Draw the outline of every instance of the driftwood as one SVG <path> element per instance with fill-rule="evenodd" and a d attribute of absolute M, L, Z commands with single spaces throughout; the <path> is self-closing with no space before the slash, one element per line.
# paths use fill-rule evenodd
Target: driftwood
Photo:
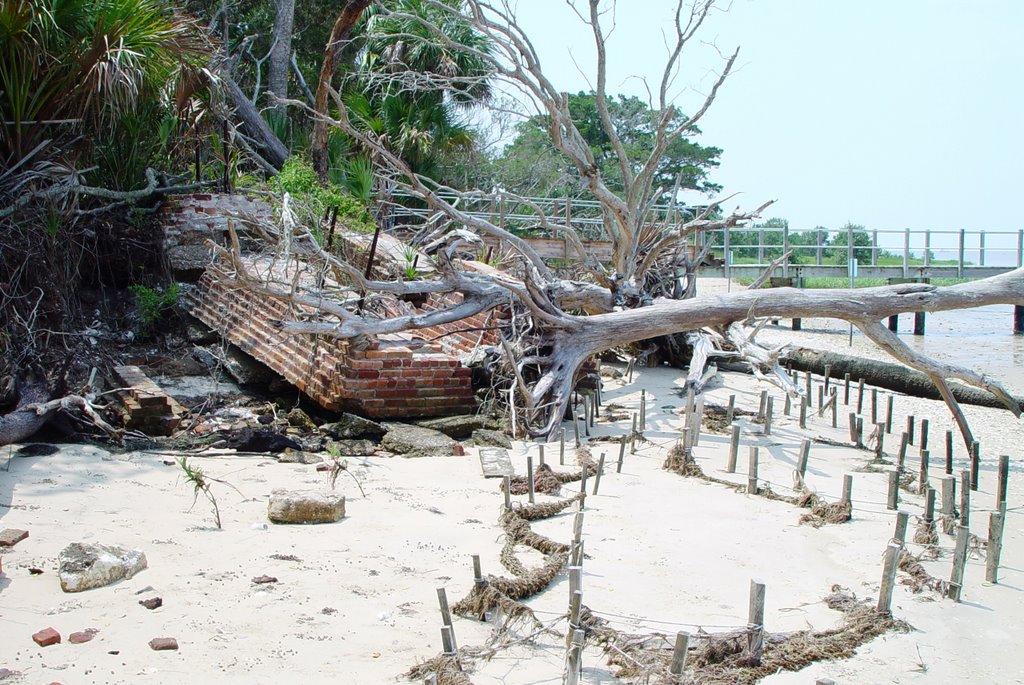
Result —
<path fill-rule="evenodd" d="M 0 446 L 21 442 L 35 435 L 44 425 L 61 411 L 70 412 L 77 412 L 109 435 L 117 435 L 118 431 L 103 420 L 84 397 L 76 395 L 70 395 L 47 401 L 48 393 L 44 385 L 32 384 L 22 389 L 17 407 L 9 413 L 0 417 Z"/>
<path fill-rule="evenodd" d="M 848 372 L 853 380 L 863 378 L 866 384 L 928 399 L 943 399 L 928 375 L 899 364 L 871 359 L 804 348 L 790 349 L 785 357 L 794 369 L 823 375 L 829 366 L 834 377 L 841 377 Z M 950 384 L 950 391 L 960 403 L 991 407 L 1004 407 L 1004 403 L 988 392 L 959 384 Z M 1024 398 L 1013 398 L 1019 407 L 1024 411 Z"/>

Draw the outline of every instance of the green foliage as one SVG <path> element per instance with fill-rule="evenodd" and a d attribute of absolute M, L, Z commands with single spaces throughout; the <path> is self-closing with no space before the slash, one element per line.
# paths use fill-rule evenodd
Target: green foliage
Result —
<path fill-rule="evenodd" d="M 310 163 L 300 156 L 294 155 L 285 162 L 282 169 L 272 180 L 273 188 L 280 193 L 288 192 L 295 203 L 294 208 L 300 221 L 312 227 L 316 230 L 329 209 L 338 208 L 338 223 L 341 229 L 363 233 L 373 233 L 376 226 L 365 206 L 358 200 L 345 192 L 341 186 L 332 183 L 324 185 L 320 183 Z"/>
<path fill-rule="evenodd" d="M 197 83 L 192 77 L 202 68 L 209 51 L 201 30 L 180 12 L 158 0 L 20 0 L 0 3 L 0 168 L 52 172 L 55 164 L 71 165 L 87 159 L 97 145 L 121 147 L 110 154 L 120 162 L 120 174 L 93 182 L 122 188 L 140 180 L 144 164 L 160 146 L 161 118 L 175 103 L 180 104 L 195 88 L 177 88 L 186 81 Z M 102 171 L 111 172 L 116 166 L 100 158 Z M 129 180 L 125 176 L 133 170 L 139 175 Z"/>
<path fill-rule="evenodd" d="M 495 182 L 524 195 L 551 197 L 576 195 L 582 186 L 577 171 L 553 146 L 548 132 L 549 120 L 548 116 L 535 116 L 517 125 L 517 137 L 493 163 L 491 172 Z M 716 147 L 704 147 L 683 136 L 676 136 L 670 139 L 657 168 L 653 187 L 670 194 L 678 176 L 682 190 L 695 190 L 709 194 L 719 191 L 721 187 L 708 179 L 709 173 L 718 166 L 722 150 Z M 656 136 L 656 125 L 661 113 L 650 108 L 639 98 L 620 95 L 607 101 L 614 129 L 620 139 L 635 172 L 652 152 Z M 590 149 L 606 183 L 614 192 L 622 192 L 624 186 L 621 168 L 609 136 L 601 122 L 594 92 L 569 95 L 569 110 L 573 120 Z M 669 127 L 677 128 L 685 124 L 686 116 L 676 112 Z"/>
<path fill-rule="evenodd" d="M 136 307 L 141 319 L 140 327 L 138 333 L 143 338 L 150 336 L 166 314 L 170 312 L 180 297 L 180 288 L 177 283 L 173 283 L 166 288 L 156 289 L 140 284 L 130 285 L 129 289 L 134 296 Z"/>

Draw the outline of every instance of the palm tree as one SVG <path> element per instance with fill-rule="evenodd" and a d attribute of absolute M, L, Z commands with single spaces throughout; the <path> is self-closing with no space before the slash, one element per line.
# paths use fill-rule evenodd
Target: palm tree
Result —
<path fill-rule="evenodd" d="M 196 84 L 194 77 L 208 51 L 201 29 L 191 21 L 158 0 L 11 0 L 0 3 L 0 170 L 10 173 L 57 163 L 72 166 L 92 149 L 98 138 L 112 135 L 122 116 L 154 101 L 180 104 L 192 94 L 176 87 L 185 81 Z"/>

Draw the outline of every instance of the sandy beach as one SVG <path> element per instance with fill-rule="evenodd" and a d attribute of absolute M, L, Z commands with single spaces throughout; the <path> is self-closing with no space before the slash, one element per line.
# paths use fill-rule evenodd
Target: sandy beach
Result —
<path fill-rule="evenodd" d="M 502 545 L 500 480 L 483 478 L 476 448 L 459 457 L 349 457 L 350 468 L 366 495 L 343 473 L 335 487 L 347 497 L 347 516 L 338 523 L 313 526 L 276 525 L 267 521 L 267 500 L 275 488 L 330 490 L 328 478 L 311 464 L 279 463 L 272 457 L 219 454 L 193 459 L 210 475 L 229 482 L 241 492 L 213 483 L 224 523 L 218 531 L 205 500 L 196 502 L 171 453 L 115 453 L 91 446 L 63 445 L 55 455 L 0 459 L 0 528 L 25 528 L 31 536 L 4 552 L 0 586 L 0 667 L 16 672 L 2 683 L 377 683 L 402 681 L 403 672 L 441 651 L 437 588 L 444 587 L 452 604 L 473 588 L 472 555 L 480 555 L 484 574 L 508 575 L 498 560 Z M 836 585 L 872 602 L 879 592 L 883 553 L 893 533 L 896 512 L 886 509 L 887 474 L 864 469 L 874 455 L 850 444 L 841 389 L 838 429 L 814 410 L 802 431 L 795 415 L 783 416 L 783 393 L 742 374 L 722 373 L 710 385 L 705 402 L 757 411 L 761 389 L 769 389 L 776 407 L 772 434 L 743 417 L 738 472 L 726 472 L 729 435 L 704 432 L 693 455 L 705 474 L 742 485 L 747 482 L 747 446 L 760 446 L 759 484 L 788 495 L 801 440 L 826 438 L 812 445 L 806 485 L 828 502 L 840 499 L 844 473 L 854 476 L 852 521 L 818 528 L 800 524 L 798 507 L 667 471 L 661 467 L 683 424 L 682 374 L 678 370 L 638 368 L 631 379 L 604 379 L 604 402 L 635 413 L 645 390 L 648 413 L 644 436 L 616 474 L 617 438 L 630 430 L 629 420 L 596 422 L 587 441 L 594 457 L 608 455 L 598 494 L 585 498 L 583 603 L 610 626 L 627 633 L 715 632 L 746 628 L 750 579 L 766 584 L 765 629 L 773 633 L 834 627 L 842 617 L 822 602 Z M 907 633 L 891 632 L 860 646 L 852 658 L 817 662 L 797 672 L 779 672 L 760 681 L 772 685 L 806 684 L 827 676 L 839 683 L 1024 683 L 1024 660 L 1014 647 L 1024 640 L 1024 481 L 1018 456 L 1022 425 L 1004 410 L 964 407 L 983 446 L 979 490 L 972 493 L 970 530 L 984 541 L 995 500 L 997 454 L 1012 455 L 999 585 L 986 583 L 984 552 L 973 553 L 967 564 L 961 603 L 929 590 L 914 594 L 898 574 L 892 614 L 914 627 Z M 553 632 L 505 645 L 472 664 L 471 681 L 480 685 L 562 683 L 568 583 L 563 571 L 547 589 L 525 602 Z M 57 554 L 75 540 L 123 545 L 145 551 L 149 569 L 113 585 L 76 594 L 62 593 L 56 578 Z M 931 484 L 943 477 L 943 435 L 953 424 L 941 402 L 895 397 L 894 435 L 886 436 L 886 452 L 893 455 L 907 414 L 931 420 Z M 599 645 L 589 643 L 583 657 L 582 683 L 619 683 Z M 63 635 L 92 628 L 98 631 L 91 642 L 37 647 L 30 636 L 50 625 Z M 460 646 L 487 645 L 493 625 L 457 617 L 453 626 Z M 532 527 L 553 540 L 568 542 L 575 507 Z M 923 563 L 929 574 L 948 580 L 954 538 L 939 532 L 938 557 Z M 538 445 L 518 441 L 510 452 L 516 474 L 525 474 L 527 454 L 538 459 Z M 900 510 L 910 513 L 911 539 L 923 509 L 923 496 L 901 492 Z M 179 651 L 153 652 L 146 644 L 154 637 L 176 637 Z M 558 443 L 546 444 L 546 463 L 560 471 Z M 762 339 L 780 344 L 793 334 L 769 327 Z M 954 474 L 968 466 L 966 451 L 957 439 Z M 518 554 L 527 566 L 540 565 L 542 555 L 522 548 Z M 159 595 L 164 605 L 151 612 L 137 602 Z M 917 471 L 917 446 L 908 451 L 908 469 Z M 277 583 L 254 584 L 261 575 L 276 577 Z M 579 483 L 563 487 L 562 497 L 576 493 Z M 562 499 L 538 494 L 539 503 Z"/>

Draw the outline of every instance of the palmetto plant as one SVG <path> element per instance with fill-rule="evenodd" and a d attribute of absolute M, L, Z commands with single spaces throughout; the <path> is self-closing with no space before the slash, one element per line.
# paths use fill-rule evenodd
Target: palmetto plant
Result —
<path fill-rule="evenodd" d="M 161 102 L 164 112 L 189 101 L 208 49 L 198 25 L 157 0 L 7 0 L 0 4 L 0 169 L 38 170 L 44 161 L 72 166 L 90 152 L 98 140 L 113 132 L 127 113 L 137 113 L 140 103 Z M 185 91 L 178 86 L 192 83 Z"/>

